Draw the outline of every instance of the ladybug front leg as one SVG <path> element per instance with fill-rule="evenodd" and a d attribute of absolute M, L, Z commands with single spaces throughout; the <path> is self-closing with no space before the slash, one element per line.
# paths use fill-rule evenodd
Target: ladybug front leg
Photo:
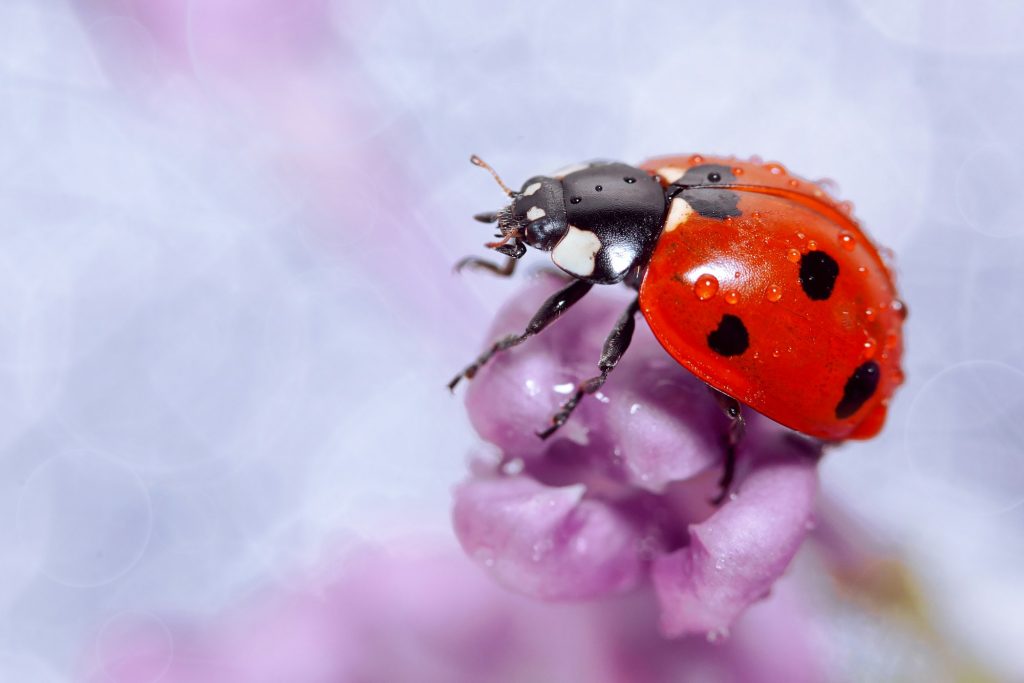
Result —
<path fill-rule="evenodd" d="M 745 422 L 742 415 L 740 402 L 734 398 L 708 385 L 709 389 L 730 420 L 725 440 L 725 459 L 723 473 L 719 481 L 719 494 L 710 502 L 717 506 L 723 502 L 734 479 L 736 463 L 736 452 L 745 430 Z"/>
<path fill-rule="evenodd" d="M 447 385 L 452 391 L 462 378 L 472 379 L 480 368 L 489 361 L 494 354 L 516 346 L 542 330 L 559 317 L 590 290 L 594 284 L 581 280 L 575 280 L 570 284 L 549 297 L 530 321 L 522 334 L 511 334 L 497 341 L 471 364 L 453 378 Z"/>
<path fill-rule="evenodd" d="M 561 410 L 553 416 L 551 426 L 537 433 L 542 439 L 546 439 L 565 423 L 584 395 L 592 394 L 598 391 L 607 379 L 609 373 L 617 364 L 630 344 L 635 328 L 635 316 L 639 309 L 639 299 L 636 298 L 617 321 L 615 326 L 606 339 L 598 366 L 600 374 L 580 383 L 575 394 L 561 406 Z"/>
<path fill-rule="evenodd" d="M 456 273 L 467 267 L 479 270 L 485 270 L 502 277 L 509 277 L 513 274 L 518 263 L 518 259 L 510 256 L 506 261 L 504 265 L 499 265 L 491 261 L 482 258 L 469 256 L 462 259 L 457 262 L 453 268 Z"/>

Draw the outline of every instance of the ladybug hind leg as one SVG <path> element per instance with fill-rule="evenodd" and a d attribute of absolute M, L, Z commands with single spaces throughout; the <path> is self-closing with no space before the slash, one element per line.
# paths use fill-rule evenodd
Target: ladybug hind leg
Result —
<path fill-rule="evenodd" d="M 495 342 L 472 363 L 454 377 L 447 385 L 452 391 L 463 378 L 472 379 L 482 366 L 486 364 L 495 354 L 518 345 L 541 331 L 560 316 L 587 293 L 594 284 L 581 280 L 576 280 L 548 298 L 529 322 L 524 332 L 520 334 L 510 334 Z"/>
<path fill-rule="evenodd" d="M 742 405 L 734 398 L 709 385 L 709 389 L 717 402 L 730 420 L 724 443 L 725 456 L 722 476 L 718 482 L 719 492 L 711 501 L 713 505 L 720 505 L 725 499 L 733 482 L 735 474 L 737 449 L 745 430 L 745 423 L 742 413 Z"/>
<path fill-rule="evenodd" d="M 612 369 L 616 366 L 630 344 L 635 328 L 635 316 L 639 309 L 639 300 L 637 297 L 620 317 L 605 341 L 598 365 L 599 374 L 578 384 L 575 394 L 561 406 L 561 410 L 552 417 L 551 425 L 536 433 L 543 439 L 547 439 L 564 424 L 583 397 L 596 392 L 602 387 Z"/>

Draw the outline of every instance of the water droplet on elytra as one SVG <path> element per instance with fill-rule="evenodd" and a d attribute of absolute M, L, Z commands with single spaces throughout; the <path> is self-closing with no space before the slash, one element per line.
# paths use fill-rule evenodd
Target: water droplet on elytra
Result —
<path fill-rule="evenodd" d="M 715 296 L 719 288 L 719 283 L 716 277 L 710 274 L 703 274 L 697 278 L 694 287 L 694 292 L 699 300 L 705 301 Z"/>
<path fill-rule="evenodd" d="M 868 321 L 874 321 L 877 317 L 877 313 L 874 309 L 869 307 L 865 309 L 864 313 L 865 317 Z"/>
<path fill-rule="evenodd" d="M 807 246 L 810 251 L 814 251 L 817 250 L 818 246 L 817 242 L 814 240 L 809 240 Z"/>
<path fill-rule="evenodd" d="M 780 300 L 782 295 L 782 291 L 780 287 L 776 285 L 770 285 L 767 289 L 765 294 L 766 298 L 769 302 L 776 302 Z"/>
<path fill-rule="evenodd" d="M 877 345 L 876 339 L 870 337 L 863 343 L 864 352 L 864 356 L 866 359 L 870 359 L 874 357 Z"/>
<path fill-rule="evenodd" d="M 855 247 L 855 240 L 853 236 L 848 233 L 840 233 L 839 240 L 841 245 L 844 249 L 848 251 L 852 251 Z"/>
<path fill-rule="evenodd" d="M 792 248 L 787 251 L 787 259 L 791 262 L 795 263 L 800 261 L 801 257 L 800 251 L 794 248 Z"/>
<path fill-rule="evenodd" d="M 734 290 L 728 290 L 724 295 L 724 300 L 729 304 L 736 304 L 739 299 L 738 293 Z"/>
<path fill-rule="evenodd" d="M 796 179 L 792 179 L 788 182 L 790 186 L 796 188 L 799 184 L 799 183 Z"/>
<path fill-rule="evenodd" d="M 906 305 L 903 301 L 898 299 L 894 299 L 890 305 L 893 311 L 899 316 L 901 320 L 906 320 L 908 314 L 908 310 Z"/>

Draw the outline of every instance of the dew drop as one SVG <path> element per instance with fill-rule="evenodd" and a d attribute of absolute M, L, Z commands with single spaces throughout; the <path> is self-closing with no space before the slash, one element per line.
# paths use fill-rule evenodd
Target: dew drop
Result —
<path fill-rule="evenodd" d="M 863 343 L 864 352 L 864 356 L 866 359 L 870 359 L 874 357 L 876 350 L 877 344 L 874 338 L 870 337 Z"/>
<path fill-rule="evenodd" d="M 766 298 L 769 302 L 777 302 L 781 299 L 782 295 L 782 291 L 780 287 L 776 285 L 770 285 L 767 289 L 765 294 Z"/>
<path fill-rule="evenodd" d="M 739 279 L 741 276 L 741 271 L 735 271 L 734 273 L 734 277 L 735 279 Z"/>
<path fill-rule="evenodd" d="M 867 268 L 863 266 L 861 266 L 857 268 L 857 271 L 862 274 L 864 274 L 867 272 Z"/>
<path fill-rule="evenodd" d="M 794 248 L 792 248 L 787 251 L 787 259 L 791 262 L 796 263 L 801 260 L 801 255 L 800 251 Z"/>
<path fill-rule="evenodd" d="M 782 166 L 778 164 L 768 164 L 765 166 L 771 174 L 776 175 L 780 175 L 784 174 L 784 170 Z"/>
<path fill-rule="evenodd" d="M 886 336 L 884 343 L 884 348 L 888 350 L 889 349 L 895 348 L 898 341 L 898 336 L 893 332 L 889 332 Z"/>
<path fill-rule="evenodd" d="M 694 285 L 694 292 L 699 300 L 705 301 L 715 296 L 719 288 L 719 283 L 715 276 L 708 274 L 702 274 L 696 281 Z"/>
<path fill-rule="evenodd" d="M 844 232 L 840 234 L 839 239 L 841 245 L 844 249 L 848 251 L 852 251 L 855 247 L 855 240 L 852 235 Z"/>
<path fill-rule="evenodd" d="M 818 246 L 817 242 L 814 240 L 809 240 L 807 244 L 807 246 L 810 251 L 814 251 L 817 250 Z"/>
<path fill-rule="evenodd" d="M 780 354 L 780 350 L 776 347 L 772 352 L 772 357 L 775 358 L 779 358 Z"/>
<path fill-rule="evenodd" d="M 595 191 L 600 192 L 603 190 L 603 186 L 601 185 L 596 185 L 595 187 Z"/>
<path fill-rule="evenodd" d="M 693 164 L 698 164 L 702 163 L 705 159 L 700 155 L 696 155 L 696 154 L 691 156 L 690 161 Z"/>
<path fill-rule="evenodd" d="M 737 303 L 739 299 L 739 294 L 734 290 L 729 290 L 724 294 L 724 298 L 727 303 L 733 305 Z"/>
<path fill-rule="evenodd" d="M 864 313 L 865 317 L 868 321 L 874 321 L 877 317 L 877 313 L 874 309 L 869 307 L 865 309 Z"/>
<path fill-rule="evenodd" d="M 801 232 L 797 232 L 796 235 L 798 239 L 803 240 L 807 237 L 806 236 L 805 233 Z"/>
<path fill-rule="evenodd" d="M 898 315 L 901 320 L 906 320 L 908 314 L 908 310 L 904 302 L 898 299 L 894 299 L 890 305 L 893 311 Z"/>
<path fill-rule="evenodd" d="M 788 184 L 792 187 L 798 187 L 799 183 L 796 179 L 791 179 Z"/>
<path fill-rule="evenodd" d="M 853 210 L 853 203 L 847 200 L 839 203 L 839 208 L 845 213 L 850 214 Z"/>
<path fill-rule="evenodd" d="M 744 172 L 743 168 L 737 167 L 733 167 L 732 171 L 734 175 L 738 176 L 742 175 Z"/>

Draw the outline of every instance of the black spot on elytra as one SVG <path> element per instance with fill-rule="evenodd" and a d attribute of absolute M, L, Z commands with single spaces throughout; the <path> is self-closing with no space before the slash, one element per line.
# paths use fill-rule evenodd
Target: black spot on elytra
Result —
<path fill-rule="evenodd" d="M 800 271 L 799 275 L 801 286 L 809 298 L 813 300 L 826 300 L 831 296 L 839 271 L 839 265 L 832 257 L 822 251 L 810 251 L 802 256 L 800 263 Z"/>
<path fill-rule="evenodd" d="M 727 189 L 713 187 L 718 184 L 730 184 L 738 181 L 729 167 L 715 164 L 706 164 L 692 167 L 666 190 L 669 199 L 680 195 L 700 216 L 722 220 L 728 217 L 740 216 L 741 212 L 738 208 L 739 194 Z"/>
<path fill-rule="evenodd" d="M 749 336 L 745 326 L 739 317 L 729 314 L 724 314 L 717 329 L 708 334 L 707 340 L 710 348 L 718 354 L 726 357 L 740 355 L 746 351 L 749 346 Z"/>
<path fill-rule="evenodd" d="M 836 418 L 845 419 L 855 414 L 875 392 L 880 378 L 880 370 L 878 364 L 874 361 L 867 361 L 858 367 L 846 382 L 843 395 L 835 410 Z"/>

